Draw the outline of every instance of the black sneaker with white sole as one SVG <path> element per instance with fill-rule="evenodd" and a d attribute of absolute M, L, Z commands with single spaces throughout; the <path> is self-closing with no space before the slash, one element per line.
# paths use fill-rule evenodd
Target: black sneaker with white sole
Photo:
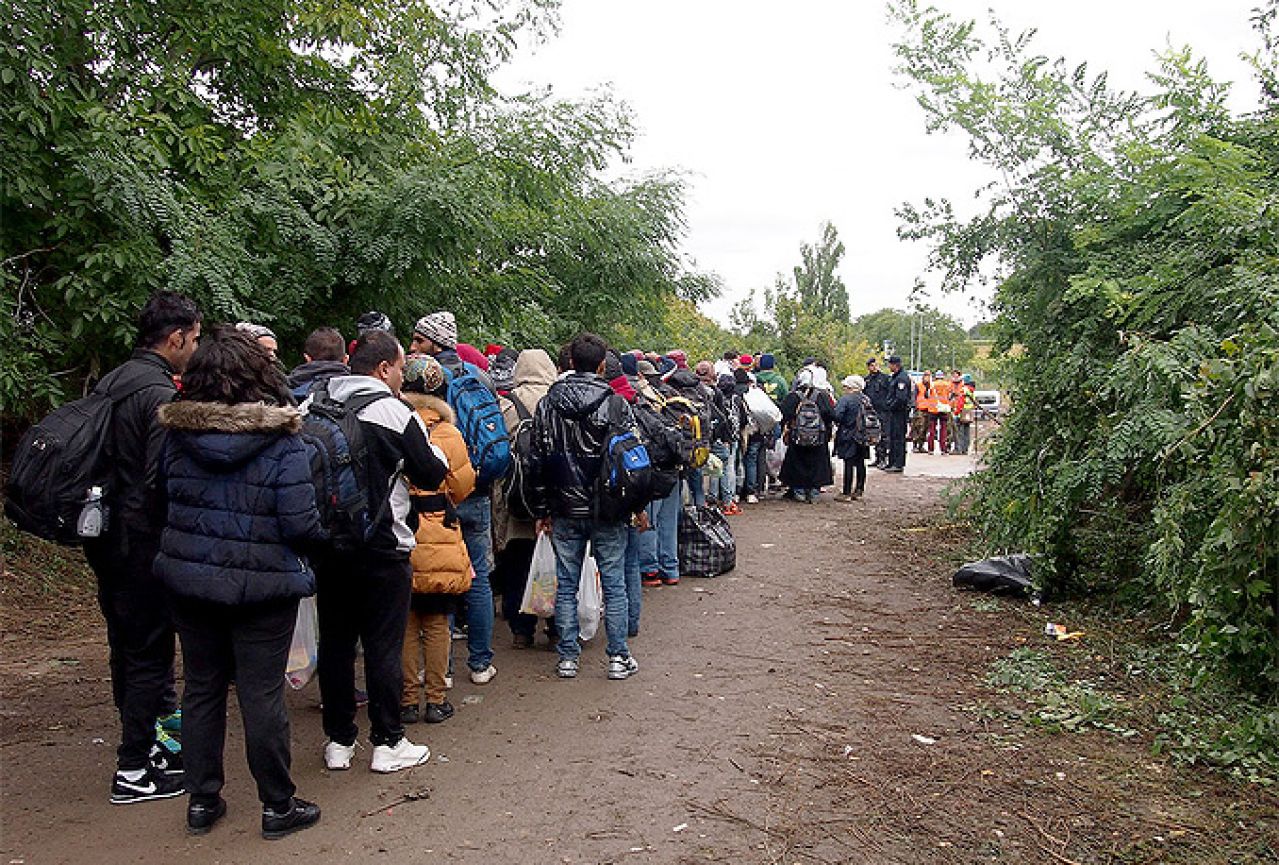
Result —
<path fill-rule="evenodd" d="M 116 771 L 113 781 L 110 801 L 114 804 L 125 804 L 177 797 L 185 793 L 183 776 L 165 774 L 150 765 L 139 779 L 130 780 L 123 771 Z"/>
<path fill-rule="evenodd" d="M 269 807 L 264 807 L 262 814 L 262 837 L 269 840 L 275 840 L 313 825 L 319 821 L 321 814 L 320 808 L 316 804 L 294 797 L 291 801 L 289 807 L 281 811 L 277 811 Z"/>

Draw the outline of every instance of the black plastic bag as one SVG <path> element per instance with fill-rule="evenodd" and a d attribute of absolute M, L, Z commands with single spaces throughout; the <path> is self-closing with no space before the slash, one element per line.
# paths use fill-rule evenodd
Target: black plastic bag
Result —
<path fill-rule="evenodd" d="M 953 576 L 953 586 L 997 594 L 1006 594 L 1029 598 L 1038 598 L 1038 592 L 1031 578 L 1033 558 L 1025 553 L 987 559 L 963 565 Z"/>

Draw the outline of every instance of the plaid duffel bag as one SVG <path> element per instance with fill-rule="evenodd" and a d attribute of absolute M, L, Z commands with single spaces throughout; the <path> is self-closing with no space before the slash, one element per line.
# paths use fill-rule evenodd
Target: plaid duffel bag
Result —
<path fill-rule="evenodd" d="M 736 559 L 736 544 L 727 520 L 718 509 L 707 506 L 686 506 L 681 510 L 678 533 L 678 555 L 681 574 L 688 576 L 713 577 L 734 570 Z"/>

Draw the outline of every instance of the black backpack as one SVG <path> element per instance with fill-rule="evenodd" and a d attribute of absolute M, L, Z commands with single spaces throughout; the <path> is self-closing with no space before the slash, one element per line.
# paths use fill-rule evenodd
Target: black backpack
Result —
<path fill-rule="evenodd" d="M 854 439 L 858 444 L 872 447 L 878 444 L 882 437 L 882 427 L 881 422 L 870 398 L 862 394 L 862 409 L 854 433 Z"/>
<path fill-rule="evenodd" d="M 388 392 L 360 394 L 343 403 L 332 400 L 326 381 L 313 391 L 304 416 L 301 437 L 309 453 L 318 509 L 330 543 L 337 550 L 347 552 L 358 550 L 366 545 L 389 502 L 389 490 L 384 491 L 376 509 L 371 514 L 368 481 L 367 445 L 358 418 L 360 412 L 375 401 L 393 396 Z"/>
<path fill-rule="evenodd" d="M 653 500 L 664 499 L 679 481 L 679 471 L 684 461 L 684 437 L 680 429 L 655 406 L 640 397 L 634 408 L 634 413 L 641 436 L 648 450 L 654 469 Z"/>
<path fill-rule="evenodd" d="M 94 487 L 100 489 L 103 502 L 110 503 L 112 474 L 109 447 L 114 410 L 119 403 L 155 383 L 148 382 L 112 393 L 96 390 L 86 397 L 61 406 L 27 431 L 19 441 L 6 487 L 4 513 L 20 530 L 65 545 L 80 544 L 86 537 L 97 537 L 98 531 L 81 536 L 79 519 Z M 103 533 L 109 525 L 108 504 L 103 504 L 103 521 L 99 528 Z"/>
<path fill-rule="evenodd" d="M 821 415 L 821 411 L 814 397 L 814 390 L 810 388 L 801 395 L 792 427 L 790 441 L 791 445 L 806 447 L 820 446 L 826 440 L 826 427 Z"/>
<path fill-rule="evenodd" d="M 510 432 L 509 440 L 510 444 L 511 468 L 502 480 L 502 488 L 507 508 L 512 517 L 521 520 L 531 520 L 535 518 L 532 506 L 532 488 L 533 418 L 527 408 L 513 395 L 508 397 L 519 416 L 518 424 Z"/>

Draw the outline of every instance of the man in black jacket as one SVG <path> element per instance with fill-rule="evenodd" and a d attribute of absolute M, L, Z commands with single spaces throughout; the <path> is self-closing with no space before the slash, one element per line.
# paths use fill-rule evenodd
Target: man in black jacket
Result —
<path fill-rule="evenodd" d="M 178 390 L 174 378 L 182 372 L 198 345 L 202 314 L 190 299 L 165 291 L 152 296 L 140 314 L 136 347 L 130 359 L 104 376 L 95 389 L 117 396 L 107 444 L 112 468 L 109 530 L 99 539 L 85 542 L 85 555 L 97 578 L 99 602 L 106 621 L 114 701 L 121 720 L 121 741 L 117 751 L 118 767 L 113 780 L 111 802 L 121 804 L 178 796 L 184 791 L 178 755 L 156 744 L 156 717 L 172 713 L 176 707 L 170 681 L 175 649 L 173 623 L 159 580 L 153 574 L 162 524 L 150 503 L 163 434 L 157 409 L 173 400 Z"/>
<path fill-rule="evenodd" d="M 903 473 L 906 460 L 906 434 L 909 415 L 914 399 L 914 386 L 907 372 L 903 369 L 900 357 L 894 354 L 888 360 L 892 374 L 890 379 L 886 403 L 888 411 L 887 434 L 889 441 L 889 463 L 885 471 L 895 473 Z"/>
<path fill-rule="evenodd" d="M 337 376 L 349 375 L 350 371 L 347 362 L 346 345 L 339 331 L 331 327 L 322 327 L 313 331 L 307 338 L 304 345 L 305 362 L 288 373 L 287 381 L 293 396 L 300 402 L 318 383 Z"/>
<path fill-rule="evenodd" d="M 880 371 L 876 357 L 870 357 L 867 362 L 867 371 L 863 393 L 870 401 L 877 414 L 886 424 L 889 411 L 888 402 L 891 388 L 889 376 Z M 875 447 L 876 459 L 872 467 L 877 468 L 886 468 L 889 464 L 889 439 L 887 435 L 882 435 Z"/>
<path fill-rule="evenodd" d="M 356 413 L 367 449 L 368 511 L 376 517 L 368 541 L 356 552 L 327 551 L 311 560 L 317 577 L 319 648 L 317 668 L 323 706 L 323 727 L 329 739 L 324 752 L 329 770 L 348 770 L 356 747 L 354 668 L 357 639 L 364 647 L 373 772 L 392 772 L 418 765 L 429 759 L 429 748 L 411 743 L 405 736 L 399 713 L 402 684 L 401 658 L 411 591 L 410 553 L 415 545 L 415 520 L 410 513 L 409 482 L 422 489 L 437 489 L 448 471 L 447 458 L 429 442 L 428 433 L 419 416 L 397 397 L 403 382 L 404 351 L 394 337 L 381 330 L 369 330 L 357 340 L 350 358 L 351 375 L 329 379 L 326 390 L 337 403 L 368 402 Z"/>
<path fill-rule="evenodd" d="M 578 676 L 580 654 L 577 594 L 587 542 L 598 565 L 604 599 L 609 679 L 622 680 L 638 672 L 638 665 L 627 647 L 628 605 L 625 584 L 625 557 L 628 537 L 626 520 L 601 516 L 599 478 L 611 430 L 616 424 L 631 430 L 636 425 L 629 404 L 601 377 L 608 345 L 596 334 L 581 333 L 570 344 L 573 372 L 557 381 L 538 405 L 534 418 L 532 469 L 539 531 L 551 531 L 557 562 L 556 623 L 559 635 L 557 676 L 570 679 Z"/>

